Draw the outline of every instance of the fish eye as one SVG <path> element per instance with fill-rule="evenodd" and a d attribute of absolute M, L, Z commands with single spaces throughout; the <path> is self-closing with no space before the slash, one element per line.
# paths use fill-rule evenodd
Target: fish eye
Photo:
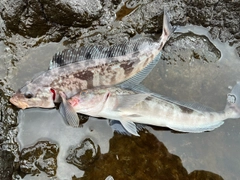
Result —
<path fill-rule="evenodd" d="M 24 95 L 25 97 L 29 99 L 33 97 L 33 94 L 30 92 L 26 92 Z"/>

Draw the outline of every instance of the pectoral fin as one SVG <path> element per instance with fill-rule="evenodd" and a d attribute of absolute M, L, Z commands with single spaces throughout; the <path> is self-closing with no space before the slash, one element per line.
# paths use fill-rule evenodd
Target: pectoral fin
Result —
<path fill-rule="evenodd" d="M 114 131 L 121 134 L 130 136 L 131 134 L 131 132 L 129 132 L 125 129 L 120 121 L 116 120 L 109 120 L 109 124 L 113 130 Z M 134 123 L 137 129 L 137 132 L 144 129 L 144 125 L 136 123 Z"/>
<path fill-rule="evenodd" d="M 60 112 L 64 119 L 68 122 L 70 126 L 74 127 L 78 127 L 79 125 L 79 120 L 78 116 L 76 112 L 70 104 L 66 99 L 66 97 L 64 93 L 62 92 L 60 92 L 60 95 L 62 99 L 62 103 L 61 103 L 59 108 Z"/>
<path fill-rule="evenodd" d="M 137 128 L 134 122 L 126 120 L 121 120 L 123 121 L 120 121 L 124 128 L 125 129 L 131 134 L 135 135 L 136 136 L 140 136 L 137 131 Z"/>
<path fill-rule="evenodd" d="M 133 86 L 140 84 L 150 73 L 159 61 L 161 57 L 161 51 L 145 68 L 129 79 L 125 81 L 124 82 L 117 85 L 118 86 L 124 89 L 127 89 L 132 87 Z"/>

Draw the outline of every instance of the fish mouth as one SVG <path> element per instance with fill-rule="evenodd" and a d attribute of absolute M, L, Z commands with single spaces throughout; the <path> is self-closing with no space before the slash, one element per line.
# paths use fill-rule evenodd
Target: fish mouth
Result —
<path fill-rule="evenodd" d="M 13 97 L 11 97 L 9 101 L 14 105 L 18 107 L 18 108 L 25 109 L 29 107 L 27 103 L 18 101 L 19 100 Z"/>

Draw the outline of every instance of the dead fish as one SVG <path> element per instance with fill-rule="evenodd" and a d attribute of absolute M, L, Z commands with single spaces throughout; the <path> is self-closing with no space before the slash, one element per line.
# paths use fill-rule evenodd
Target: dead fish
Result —
<path fill-rule="evenodd" d="M 210 131 L 222 125 L 225 119 L 236 118 L 240 118 L 240 101 L 239 97 L 240 93 L 240 82 L 238 82 L 227 96 L 227 104 L 224 110 L 220 112 L 201 110 L 204 107 L 199 107 L 197 108 L 192 105 L 182 104 L 179 102 L 172 101 L 152 93 L 137 93 L 133 91 L 119 88 L 118 87 L 100 88 L 85 90 L 69 99 L 62 104 L 64 110 L 69 114 L 80 113 L 96 117 L 101 117 L 120 121 L 124 128 L 131 134 L 138 136 L 137 129 L 135 123 L 140 123 L 150 125 L 165 127 L 182 132 L 198 133 L 206 131 Z M 65 116 L 66 120 L 70 123 L 77 120 L 70 119 L 74 116 Z"/>
<path fill-rule="evenodd" d="M 151 62 L 160 52 L 173 30 L 166 13 L 164 11 L 163 26 L 163 31 L 161 36 L 157 42 L 153 42 L 153 40 L 149 38 L 141 38 L 129 41 L 123 44 L 118 44 L 108 47 L 89 45 L 91 46 L 84 46 L 77 49 L 66 50 L 61 53 L 57 53 L 53 58 L 50 64 L 49 70 L 39 75 L 28 82 L 11 97 L 10 102 L 16 106 L 23 109 L 33 107 L 50 108 L 55 107 L 55 102 L 62 102 L 58 92 L 62 91 L 68 98 L 76 94 L 82 90 L 102 86 L 109 86 L 118 84 L 132 77 L 139 72 Z"/>

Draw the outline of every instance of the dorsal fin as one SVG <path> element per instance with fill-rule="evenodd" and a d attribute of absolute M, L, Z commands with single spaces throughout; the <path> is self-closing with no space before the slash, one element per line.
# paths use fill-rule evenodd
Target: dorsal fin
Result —
<path fill-rule="evenodd" d="M 135 39 L 125 43 L 112 45 L 107 47 L 94 45 L 83 46 L 76 49 L 67 49 L 57 53 L 53 56 L 53 58 L 50 62 L 49 69 L 54 69 L 54 68 L 77 62 L 80 61 L 94 59 L 110 58 L 112 57 L 123 56 L 127 54 L 140 52 L 138 51 L 153 44 L 153 42 L 151 38 L 143 37 L 141 38 Z"/>
<path fill-rule="evenodd" d="M 144 69 L 139 72 L 129 79 L 117 85 L 117 86 L 122 88 L 124 89 L 128 89 L 133 86 L 139 85 L 150 73 L 159 61 L 162 53 L 160 52 Z"/>
<path fill-rule="evenodd" d="M 138 85 L 129 86 L 124 88 L 134 91 L 138 93 L 146 93 L 152 96 L 153 97 L 164 100 L 177 105 L 183 107 L 187 108 L 187 109 L 204 112 L 214 112 L 215 110 L 211 108 L 195 102 L 190 102 L 192 103 L 186 102 L 182 102 L 175 100 L 172 98 L 161 95 L 153 92 L 147 88 L 143 85 L 142 84 L 138 84 Z"/>

